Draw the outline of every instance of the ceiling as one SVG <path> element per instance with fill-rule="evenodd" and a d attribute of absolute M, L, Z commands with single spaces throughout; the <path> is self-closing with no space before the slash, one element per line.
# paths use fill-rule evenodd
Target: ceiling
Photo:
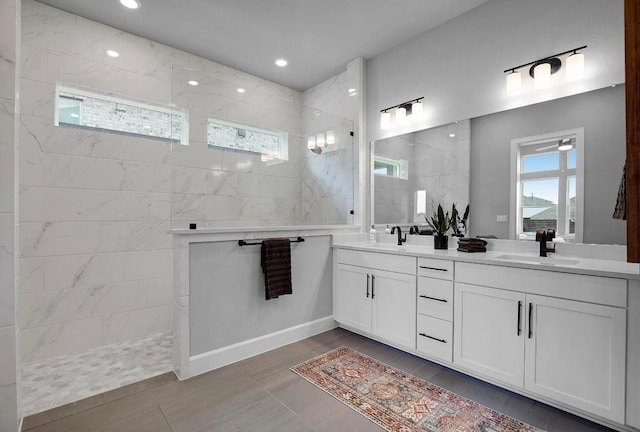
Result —
<path fill-rule="evenodd" d="M 487 1 L 481 0 L 142 0 L 142 7 L 136 10 L 125 9 L 117 0 L 38 0 L 43 3 L 75 14 L 179 49 L 297 90 L 305 90 L 345 70 L 347 62 L 357 57 L 372 58 Z M 274 60 L 280 57 L 286 58 L 290 64 L 284 68 L 276 67 Z"/>

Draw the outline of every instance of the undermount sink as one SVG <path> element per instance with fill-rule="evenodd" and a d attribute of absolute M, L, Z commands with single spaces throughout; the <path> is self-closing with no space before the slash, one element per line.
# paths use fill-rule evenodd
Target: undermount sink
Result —
<path fill-rule="evenodd" d="M 495 257 L 496 259 L 509 261 L 520 262 L 534 263 L 538 264 L 555 265 L 575 265 L 579 263 L 579 261 L 574 259 L 565 258 L 532 256 L 511 254 L 506 254 Z"/>

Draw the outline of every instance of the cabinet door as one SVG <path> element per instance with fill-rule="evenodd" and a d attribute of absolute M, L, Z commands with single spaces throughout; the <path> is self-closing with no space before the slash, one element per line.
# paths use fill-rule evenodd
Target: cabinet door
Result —
<path fill-rule="evenodd" d="M 459 283 L 455 283 L 454 310 L 455 319 L 454 334 L 454 363 L 484 375 L 519 387 L 523 387 L 524 367 L 524 309 L 525 295 L 520 293 Z"/>
<path fill-rule="evenodd" d="M 525 388 L 531 391 L 608 419 L 624 424 L 626 313 L 624 309 L 575 301 L 564 300 L 541 296 L 527 295 L 527 313 L 531 307 L 531 317 L 527 316 L 531 329 L 526 338 Z"/>
<path fill-rule="evenodd" d="M 415 350 L 416 344 L 416 276 L 412 275 L 375 270 L 372 282 L 373 308 L 372 330 L 373 334 L 396 344 Z"/>
<path fill-rule="evenodd" d="M 336 307 L 334 319 L 342 324 L 364 332 L 371 333 L 371 299 L 370 284 L 371 272 L 365 268 L 341 264 L 338 264 L 337 268 L 336 287 Z"/>

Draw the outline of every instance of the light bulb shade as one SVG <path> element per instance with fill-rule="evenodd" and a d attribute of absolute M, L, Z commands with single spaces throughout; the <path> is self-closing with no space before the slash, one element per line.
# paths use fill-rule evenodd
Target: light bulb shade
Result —
<path fill-rule="evenodd" d="M 566 79 L 569 81 L 573 81 L 581 79 L 584 77 L 584 64 L 585 58 L 584 54 L 580 53 L 574 53 L 566 59 Z"/>
<path fill-rule="evenodd" d="M 380 124 L 380 128 L 384 130 L 389 129 L 391 126 L 391 114 L 388 112 L 381 112 Z"/>
<path fill-rule="evenodd" d="M 316 147 L 316 140 L 315 136 L 309 136 L 307 145 L 308 149 L 312 149 Z"/>
<path fill-rule="evenodd" d="M 396 124 L 401 125 L 401 124 L 405 124 L 407 120 L 406 109 L 407 108 L 402 107 L 398 107 L 395 112 Z"/>
<path fill-rule="evenodd" d="M 326 135 L 326 139 L 325 141 L 327 145 L 332 145 L 336 143 L 335 136 L 335 132 L 332 130 L 327 130 Z"/>
<path fill-rule="evenodd" d="M 516 96 L 521 94 L 522 88 L 522 76 L 520 72 L 514 71 L 506 76 L 506 92 L 507 96 Z"/>
<path fill-rule="evenodd" d="M 316 136 L 316 145 L 319 147 L 324 147 L 326 146 L 325 135 L 324 133 L 318 133 Z"/>
<path fill-rule="evenodd" d="M 412 104 L 412 116 L 415 121 L 419 120 L 422 118 L 424 109 L 422 102 L 418 101 L 417 101 Z"/>
<path fill-rule="evenodd" d="M 541 63 L 534 68 L 534 87 L 537 89 L 543 89 L 549 87 L 551 83 L 551 63 Z"/>

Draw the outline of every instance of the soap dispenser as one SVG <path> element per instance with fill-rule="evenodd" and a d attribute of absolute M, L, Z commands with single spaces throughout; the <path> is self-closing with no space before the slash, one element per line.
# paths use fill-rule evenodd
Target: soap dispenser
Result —
<path fill-rule="evenodd" d="M 377 233 L 374 227 L 374 225 L 372 225 L 370 230 L 369 233 L 369 242 L 372 243 L 376 243 L 376 235 Z"/>
<path fill-rule="evenodd" d="M 392 233 L 391 232 L 391 229 L 387 223 L 385 230 L 385 233 L 388 234 Z"/>

